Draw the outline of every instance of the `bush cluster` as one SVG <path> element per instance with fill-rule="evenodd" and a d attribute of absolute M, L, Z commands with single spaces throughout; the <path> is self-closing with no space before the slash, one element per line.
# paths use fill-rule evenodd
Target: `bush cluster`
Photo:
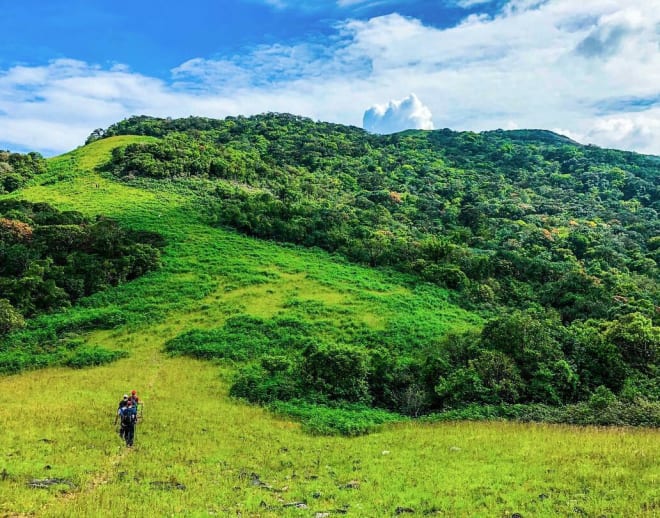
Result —
<path fill-rule="evenodd" d="M 127 282 L 159 267 L 160 263 L 159 236 L 141 232 L 132 232 L 122 228 L 114 221 L 101 217 L 91 220 L 76 212 L 62 212 L 45 203 L 32 203 L 24 201 L 4 200 L 0 202 L 0 301 L 0 334 L 20 326 L 20 319 L 15 314 L 26 317 L 67 307 L 81 298 L 111 286 Z"/>
<path fill-rule="evenodd" d="M 46 172 L 46 161 L 40 154 L 33 152 L 26 154 L 14 153 L 0 150 L 0 194 L 13 192 L 26 184 L 27 181 L 35 176 Z"/>
<path fill-rule="evenodd" d="M 70 312 L 55 312 L 69 307 L 83 297 L 134 279 L 159 267 L 162 237 L 148 232 L 135 232 L 123 229 L 114 221 L 101 217 L 91 220 L 76 212 L 62 212 L 47 204 L 3 199 L 0 203 L 0 373 L 11 373 L 57 364 L 79 367 L 102 364 L 123 357 L 124 353 L 86 346 L 81 343 L 68 341 L 67 336 L 93 329 L 109 329 L 128 322 L 126 314 L 116 307 L 92 308 Z"/>
<path fill-rule="evenodd" d="M 83 347 L 78 347 L 73 354 L 64 360 L 63 364 L 72 368 L 80 368 L 103 365 L 104 364 L 113 362 L 121 358 L 127 357 L 128 353 L 125 351 L 114 351 L 98 347 L 93 347 L 85 346 Z"/>
<path fill-rule="evenodd" d="M 654 421 L 653 410 L 660 402 L 660 385 L 658 378 L 659 329 L 641 314 L 624 315 L 615 321 L 605 324 L 592 321 L 564 326 L 556 313 L 530 310 L 516 311 L 488 322 L 480 332 L 471 331 L 451 334 L 429 344 L 427 335 L 415 336 L 413 328 L 378 331 L 359 329 L 344 335 L 345 343 L 319 342 L 319 329 L 295 319 L 261 319 L 245 316 L 233 317 L 220 329 L 184 333 L 167 344 L 167 351 L 208 359 L 215 358 L 242 362 L 230 391 L 231 395 L 257 403 L 287 408 L 301 404 L 327 406 L 360 405 L 414 417 L 441 412 L 449 416 L 501 417 L 585 424 L 644 424 L 643 411 L 651 410 L 650 422 Z"/>

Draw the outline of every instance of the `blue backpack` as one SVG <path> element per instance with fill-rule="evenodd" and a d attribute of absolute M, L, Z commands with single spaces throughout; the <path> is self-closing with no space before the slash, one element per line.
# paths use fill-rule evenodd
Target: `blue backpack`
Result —
<path fill-rule="evenodd" d="M 136 419 L 136 412 L 134 408 L 127 406 L 121 409 L 121 424 L 124 426 L 129 426 L 134 424 Z"/>

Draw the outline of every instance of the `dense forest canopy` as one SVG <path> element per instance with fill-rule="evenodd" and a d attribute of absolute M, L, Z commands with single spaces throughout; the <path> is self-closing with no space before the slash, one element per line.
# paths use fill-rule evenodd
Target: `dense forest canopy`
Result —
<path fill-rule="evenodd" d="M 659 244 L 660 158 L 578 145 L 563 137 L 544 131 L 457 133 L 446 130 L 374 136 L 356 128 L 321 123 L 286 115 L 268 115 L 249 118 L 229 118 L 221 121 L 195 118 L 173 120 L 134 118 L 110 127 L 106 134 L 133 133 L 163 136 L 162 141 L 116 149 L 109 167 L 119 177 L 185 178 L 194 177 L 229 180 L 215 183 L 216 221 L 257 236 L 324 248 L 374 266 L 390 265 L 465 292 L 478 303 L 537 304 L 558 309 L 566 323 L 578 318 L 611 316 L 636 311 L 657 319 L 657 264 Z"/>
<path fill-rule="evenodd" d="M 249 368 L 235 386 L 235 394 L 261 401 L 294 397 L 365 403 L 405 412 L 455 408 L 471 403 L 543 403 L 555 405 L 611 396 L 659 400 L 658 357 L 660 308 L 657 263 L 660 251 L 660 158 L 578 144 L 552 132 L 536 130 L 474 132 L 411 131 L 385 136 L 372 135 L 358 128 L 319 122 L 286 114 L 267 114 L 253 117 L 162 119 L 135 117 L 95 132 L 89 140 L 124 134 L 151 135 L 161 140 L 116 148 L 105 170 L 123 181 L 165 180 L 180 188 L 193 188 L 206 204 L 211 221 L 262 238 L 320 247 L 366 265 L 392 267 L 454 290 L 465 305 L 493 316 L 482 332 L 443 337 L 442 344 L 414 343 L 404 351 L 387 351 L 359 340 L 301 348 L 283 360 L 260 359 L 261 364 Z M 227 346 L 221 338 L 207 338 L 202 357 L 226 356 Z M 169 345 L 172 350 L 187 350 L 185 338 Z"/>

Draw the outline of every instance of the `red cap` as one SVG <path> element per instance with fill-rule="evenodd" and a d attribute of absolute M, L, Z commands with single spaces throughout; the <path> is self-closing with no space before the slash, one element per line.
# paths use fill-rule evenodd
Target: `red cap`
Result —
<path fill-rule="evenodd" d="M 136 395 L 136 390 L 132 390 L 131 394 L 134 395 Z"/>

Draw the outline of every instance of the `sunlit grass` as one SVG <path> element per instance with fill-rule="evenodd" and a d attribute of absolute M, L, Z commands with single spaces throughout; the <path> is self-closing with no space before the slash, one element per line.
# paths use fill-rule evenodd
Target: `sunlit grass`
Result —
<path fill-rule="evenodd" d="M 399 507 L 413 508 L 420 514 L 434 510 L 452 516 L 503 516 L 517 512 L 524 516 L 583 515 L 594 516 L 652 516 L 657 509 L 660 445 L 656 431 L 644 430 L 600 429 L 502 423 L 407 424 L 389 427 L 376 434 L 352 439 L 315 437 L 303 434 L 297 426 L 264 413 L 261 409 L 234 403 L 226 397 L 227 385 L 214 366 L 182 358 L 168 359 L 155 352 L 163 337 L 158 332 L 136 338 L 134 357 L 109 366 L 83 371 L 52 369 L 0 380 L 3 428 L 1 464 L 8 473 L 8 479 L 0 482 L 1 511 L 58 516 L 101 516 L 125 512 L 141 516 L 188 515 L 221 515 L 297 516 L 301 510 L 284 508 L 284 503 L 305 502 L 314 513 L 346 507 L 353 516 L 390 516 Z M 139 425 L 136 449 L 127 452 L 114 432 L 111 419 L 118 394 L 136 386 L 145 400 L 144 421 Z M 31 478 L 69 478 L 77 488 L 29 489 L 26 484 Z M 185 489 L 158 487 L 160 482 L 184 485 Z M 271 488 L 256 485 L 253 474 Z M 19 423 L 9 418 L 17 413 L 22 416 Z"/>

